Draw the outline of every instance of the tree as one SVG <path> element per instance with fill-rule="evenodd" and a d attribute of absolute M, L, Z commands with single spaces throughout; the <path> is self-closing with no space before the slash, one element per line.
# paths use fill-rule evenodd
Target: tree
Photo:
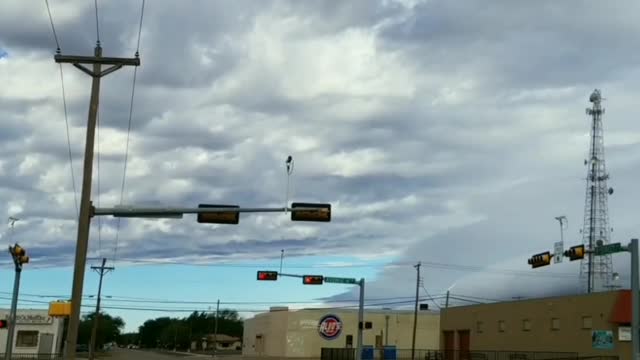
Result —
<path fill-rule="evenodd" d="M 120 335 L 121 331 L 124 327 L 125 324 L 121 317 L 113 317 L 108 314 L 100 312 L 96 340 L 96 349 L 101 348 L 106 343 L 116 341 Z M 95 317 L 95 313 L 91 313 L 83 317 L 79 325 L 78 332 L 78 344 L 90 344 L 92 330 Z"/>
<path fill-rule="evenodd" d="M 173 318 L 165 317 L 147 320 L 143 325 L 139 327 L 139 341 L 143 347 L 152 348 L 167 348 L 172 349 L 175 347 L 182 350 L 189 348 L 192 341 L 196 341 L 201 339 L 207 335 L 214 333 L 215 313 L 198 312 L 194 312 L 185 318 Z M 235 310 L 224 309 L 219 312 L 218 323 L 218 333 L 238 337 L 242 337 L 243 331 L 243 323 L 238 314 Z"/>

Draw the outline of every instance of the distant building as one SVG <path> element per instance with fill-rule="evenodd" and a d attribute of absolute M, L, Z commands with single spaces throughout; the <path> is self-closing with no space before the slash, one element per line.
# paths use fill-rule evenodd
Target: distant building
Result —
<path fill-rule="evenodd" d="M 244 321 L 243 356 L 291 358 L 320 358 L 322 348 L 355 348 L 357 343 L 358 315 L 357 309 L 315 309 L 289 310 L 285 308 L 273 308 L 268 312 L 259 314 Z M 386 345 L 394 346 L 398 349 L 411 349 L 414 314 L 412 310 L 372 310 L 366 309 L 364 318 L 365 322 L 371 322 L 371 329 L 364 329 L 363 344 L 379 348 Z M 416 349 L 439 349 L 439 314 L 427 311 L 419 311 L 416 340 Z"/>
<path fill-rule="evenodd" d="M 617 355 L 621 359 L 631 359 L 631 293 L 627 290 L 620 290 L 587 294 L 455 307 L 442 309 L 440 322 L 441 334 L 441 349 L 445 350 L 494 351 L 578 352 L 579 356 Z"/>
<path fill-rule="evenodd" d="M 63 319 L 50 317 L 47 310 L 28 310 L 18 309 L 16 319 L 16 324 L 14 336 L 13 355 L 24 354 L 57 354 L 61 353 L 62 347 Z M 0 329 L 0 352 L 4 353 L 6 348 L 8 329 Z M 0 309 L 0 319 L 8 319 L 10 310 Z"/>
<path fill-rule="evenodd" d="M 225 334 L 218 334 L 216 335 L 210 334 L 203 338 L 202 347 L 207 350 L 214 350 L 214 344 L 217 343 L 216 350 L 240 350 L 242 345 L 242 339 L 237 337 L 230 336 Z"/>

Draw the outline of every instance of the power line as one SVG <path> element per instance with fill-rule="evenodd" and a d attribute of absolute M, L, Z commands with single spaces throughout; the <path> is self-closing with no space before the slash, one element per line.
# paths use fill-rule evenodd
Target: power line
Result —
<path fill-rule="evenodd" d="M 54 22 L 52 16 L 48 0 L 45 0 L 45 2 L 47 9 L 48 14 L 52 30 L 56 44 L 58 54 L 60 51 L 60 45 L 55 28 Z"/>
<path fill-rule="evenodd" d="M 126 141 L 124 159 L 123 172 L 120 195 L 120 205 L 123 205 L 124 192 L 126 181 L 126 176 L 127 172 L 130 137 L 131 129 L 132 125 L 133 109 L 137 75 L 137 67 L 135 67 L 133 76 L 131 96 Z M 135 57 L 138 58 L 139 54 L 142 27 L 145 8 L 145 0 L 142 0 L 141 11 L 139 25 L 139 29 Z M 119 233 L 121 225 L 121 218 L 119 217 L 116 224 L 116 229 L 115 244 L 113 258 L 113 263 L 115 264 L 117 257 L 119 238 Z"/>
<path fill-rule="evenodd" d="M 63 105 L 65 121 L 67 142 L 68 148 L 69 164 L 70 168 L 73 191 L 74 197 L 74 203 L 76 211 L 76 219 L 79 215 L 79 208 L 77 195 L 77 191 L 74 172 L 72 150 L 70 136 L 70 132 L 66 99 L 66 95 L 64 83 L 64 78 L 63 73 L 62 64 L 59 64 L 60 77 L 61 81 L 62 95 Z"/>
<path fill-rule="evenodd" d="M 98 207 L 100 207 L 101 186 L 101 182 L 100 180 L 101 176 L 100 167 L 101 154 L 100 149 L 100 109 L 98 109 L 96 120 L 96 135 L 97 139 L 96 144 L 96 160 L 97 172 L 96 176 L 97 184 L 97 189 L 96 202 Z M 98 257 L 102 257 L 102 243 L 101 234 L 102 224 L 102 220 L 99 215 L 97 220 L 98 224 Z M 97 0 L 96 1 L 96 10 L 97 8 Z"/>
<path fill-rule="evenodd" d="M 100 37 L 99 22 L 98 9 L 98 5 L 97 0 L 94 1 L 95 6 L 95 10 L 96 26 L 97 43 L 99 46 L 100 42 Z"/>
<path fill-rule="evenodd" d="M 76 210 L 76 216 L 78 216 L 79 212 L 77 194 L 73 164 L 72 150 L 71 147 L 70 132 L 68 116 L 68 112 L 66 100 L 66 93 L 64 83 L 64 76 L 62 66 L 62 64 L 59 64 L 60 75 L 63 105 L 65 121 L 66 133 L 68 149 L 69 163 L 72 181 L 72 185 L 74 193 L 74 203 Z M 59 54 L 61 50 L 60 44 L 55 27 L 50 7 L 48 0 L 45 0 L 47 11 L 51 26 L 52 31 L 56 45 L 56 52 Z"/>
<path fill-rule="evenodd" d="M 433 298 L 429 293 L 423 283 L 421 286 L 424 291 L 434 305 L 440 310 L 442 308 L 439 305 Z"/>

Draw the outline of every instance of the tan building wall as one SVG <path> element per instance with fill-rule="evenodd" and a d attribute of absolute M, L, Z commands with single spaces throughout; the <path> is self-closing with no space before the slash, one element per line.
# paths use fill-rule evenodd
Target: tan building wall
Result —
<path fill-rule="evenodd" d="M 317 309 L 319 310 L 274 311 L 258 315 L 251 319 L 245 320 L 244 327 L 243 356 L 293 357 L 320 357 L 321 348 L 347 348 L 348 337 L 351 336 L 352 347 L 356 348 L 357 340 L 357 311 L 341 309 Z M 365 321 L 372 321 L 372 329 L 365 329 L 363 344 L 375 346 L 377 342 L 384 346 L 388 335 L 388 345 L 395 346 L 399 349 L 411 349 L 413 322 L 413 311 L 369 310 L 365 312 Z M 438 349 L 439 343 L 439 314 L 424 311 L 419 313 L 416 335 L 416 349 Z M 321 337 L 318 331 L 318 326 L 321 318 L 329 314 L 337 315 L 342 322 L 342 331 L 336 339 L 328 340 Z M 388 324 L 388 333 L 385 337 L 385 333 Z"/>
<path fill-rule="evenodd" d="M 441 313 L 441 349 L 448 349 L 460 349 L 460 331 L 469 330 L 469 349 L 473 351 L 539 351 L 578 352 L 580 356 L 603 355 L 618 355 L 622 359 L 630 358 L 631 341 L 618 341 L 618 324 L 612 321 L 621 292 L 614 291 L 582 295 L 456 307 L 443 309 Z M 592 330 L 612 330 L 614 350 L 594 349 L 592 345 Z M 447 332 L 452 332 L 454 340 L 447 343 Z"/>

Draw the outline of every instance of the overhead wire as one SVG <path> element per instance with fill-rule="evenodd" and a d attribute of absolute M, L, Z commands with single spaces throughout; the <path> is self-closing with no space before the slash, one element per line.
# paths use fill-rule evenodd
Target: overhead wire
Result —
<path fill-rule="evenodd" d="M 61 82 L 61 86 L 65 123 L 67 142 L 69 162 L 72 184 L 74 195 L 74 204 L 76 211 L 76 219 L 79 215 L 79 207 L 77 195 L 77 190 L 74 171 L 71 141 L 70 136 L 70 131 L 66 98 L 66 92 L 64 82 L 64 76 L 62 64 L 58 64 L 59 68 Z M 60 41 L 58 37 L 49 2 L 45 0 L 48 16 L 50 22 L 51 28 L 56 46 L 56 53 L 60 55 L 61 49 Z"/>
<path fill-rule="evenodd" d="M 57 50 L 58 54 L 60 51 L 60 45 L 54 23 L 49 4 L 48 0 L 45 0 L 46 7 L 47 9 L 50 22 L 55 41 L 56 42 Z"/>
<path fill-rule="evenodd" d="M 98 4 L 97 0 L 94 0 L 95 8 L 96 27 L 97 44 L 99 45 L 100 43 L 100 34 L 99 23 L 98 8 Z"/>
<path fill-rule="evenodd" d="M 137 76 L 137 71 L 138 67 L 136 66 L 134 70 L 130 103 L 129 115 L 125 149 L 123 171 L 120 193 L 120 205 L 123 205 L 125 185 L 126 185 L 126 178 L 128 163 L 129 148 L 133 114 L 133 109 Z M 137 42 L 135 57 L 139 59 L 139 54 L 143 21 L 145 8 L 145 0 L 142 1 Z M 115 247 L 114 248 L 113 260 L 114 266 L 117 259 L 117 254 L 119 242 L 119 235 L 121 224 L 121 219 L 119 216 L 116 223 Z"/>
<path fill-rule="evenodd" d="M 429 293 L 424 284 L 421 284 L 421 286 L 423 290 L 434 305 L 440 310 L 442 308 L 439 305 Z"/>
<path fill-rule="evenodd" d="M 97 185 L 96 203 L 99 209 L 100 206 L 101 188 L 101 176 L 100 165 L 101 161 L 100 142 L 101 144 L 100 137 L 100 111 L 99 108 L 96 117 L 96 135 L 97 139 L 96 144 L 96 160 L 97 173 L 96 175 Z M 101 236 L 102 224 L 102 220 L 99 215 L 97 218 L 98 248 L 98 258 L 100 258 L 102 253 L 102 240 Z"/>

